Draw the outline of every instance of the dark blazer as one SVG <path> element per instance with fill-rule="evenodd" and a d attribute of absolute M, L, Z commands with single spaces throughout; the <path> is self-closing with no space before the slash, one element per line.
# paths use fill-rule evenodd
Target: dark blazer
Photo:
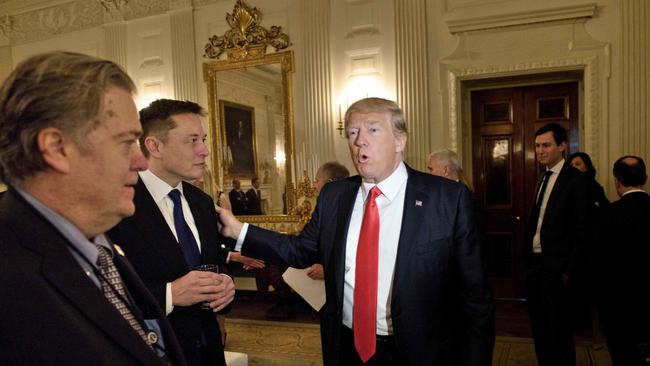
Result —
<path fill-rule="evenodd" d="M 44 218 L 15 191 L 10 189 L 0 201 L 0 300 L 0 365 L 165 365 L 142 341 L 133 329 L 107 300 L 101 291 L 86 275 L 68 249 L 69 242 Z M 169 355 L 174 365 L 186 365 L 179 345 L 164 314 L 126 259 L 119 255 L 115 255 L 115 263 L 129 292 L 141 304 L 147 318 L 158 318 Z"/>
<path fill-rule="evenodd" d="M 261 202 L 261 198 L 253 187 L 246 192 L 247 206 L 247 211 L 249 215 L 262 215 Z"/>
<path fill-rule="evenodd" d="M 494 339 L 494 310 L 489 289 L 481 264 L 480 245 L 472 212 L 471 194 L 461 183 L 407 169 L 408 174 L 403 215 L 391 296 L 391 310 L 394 334 L 403 365 L 491 365 Z M 356 176 L 327 184 L 321 191 L 312 217 L 299 236 L 287 236 L 250 226 L 242 250 L 243 255 L 287 263 L 290 267 L 305 268 L 316 262 L 323 263 L 325 270 L 326 302 L 320 313 L 324 365 L 339 365 L 346 244 L 347 232 L 356 196 L 361 184 L 360 176 Z"/>
<path fill-rule="evenodd" d="M 116 244 L 120 245 L 138 273 L 161 307 L 165 307 L 166 283 L 172 282 L 190 272 L 179 245 L 158 207 L 143 182 L 139 180 L 135 188 L 135 196 L 134 200 L 136 211 L 134 215 L 122 221 L 108 233 Z M 214 347 L 223 355 L 220 331 L 214 315 L 211 311 L 201 310 L 199 304 L 189 307 L 175 306 L 168 318 L 178 338 L 189 365 L 197 365 L 197 344 L 201 344 L 203 332 L 210 347 Z M 217 228 L 218 219 L 212 199 L 199 189 L 183 181 L 183 193 L 187 200 L 196 224 L 201 242 L 201 263 L 225 263 L 220 247 L 224 241 Z"/>
<path fill-rule="evenodd" d="M 541 229 L 542 261 L 545 268 L 557 273 L 565 273 L 569 274 L 574 272 L 578 261 L 584 249 L 588 224 L 589 213 L 588 182 L 585 175 L 566 162 L 565 163 L 557 178 L 546 207 Z M 526 228 L 526 238 L 523 252 L 524 260 L 528 261 L 532 253 L 532 243 L 537 227 L 537 222 L 531 222 L 530 215 Z M 540 175 L 535 192 L 539 191 L 542 175 Z"/>
<path fill-rule="evenodd" d="M 601 286 L 599 290 L 602 295 L 601 317 L 615 365 L 645 365 L 635 344 L 643 342 L 650 342 L 650 295 L 647 288 L 650 283 L 650 267 L 647 262 L 650 257 L 650 196 L 644 192 L 634 192 L 627 194 L 604 209 L 600 226 L 602 242 L 601 251 Z"/>
<path fill-rule="evenodd" d="M 229 193 L 229 198 L 231 205 L 233 214 L 238 215 L 248 215 L 248 210 L 247 199 L 246 194 L 242 191 L 237 191 L 233 188 Z"/>

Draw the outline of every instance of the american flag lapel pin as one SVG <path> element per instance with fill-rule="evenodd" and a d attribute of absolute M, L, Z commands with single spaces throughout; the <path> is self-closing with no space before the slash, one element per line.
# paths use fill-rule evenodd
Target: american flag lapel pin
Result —
<path fill-rule="evenodd" d="M 420 206 L 421 208 L 422 204 L 422 201 L 418 200 L 415 201 L 415 206 Z"/>

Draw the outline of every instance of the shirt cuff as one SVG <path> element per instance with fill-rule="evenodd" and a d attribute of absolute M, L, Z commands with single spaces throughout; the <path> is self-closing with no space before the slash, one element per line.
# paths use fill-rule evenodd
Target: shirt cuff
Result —
<path fill-rule="evenodd" d="M 171 283 L 167 283 L 166 285 L 165 308 L 166 315 L 169 315 L 173 310 L 174 309 L 172 296 Z"/>
<path fill-rule="evenodd" d="M 234 250 L 235 251 L 241 252 L 241 249 L 243 245 L 244 240 L 246 236 L 249 225 L 248 223 L 243 223 L 243 225 L 237 240 Z"/>

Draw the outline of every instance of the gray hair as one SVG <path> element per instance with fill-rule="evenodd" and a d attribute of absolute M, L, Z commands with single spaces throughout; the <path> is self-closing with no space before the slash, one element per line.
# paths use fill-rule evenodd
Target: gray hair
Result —
<path fill-rule="evenodd" d="M 70 136 L 73 142 L 83 151 L 87 149 L 85 138 L 101 121 L 104 94 L 109 87 L 114 86 L 132 93 L 136 90 L 134 83 L 122 68 L 113 62 L 77 53 L 57 51 L 45 53 L 33 56 L 20 63 L 7 78 L 0 88 L 0 180 L 9 184 L 16 184 L 40 171 L 47 170 L 47 165 L 38 147 L 38 135 L 45 128 L 53 127 Z"/>

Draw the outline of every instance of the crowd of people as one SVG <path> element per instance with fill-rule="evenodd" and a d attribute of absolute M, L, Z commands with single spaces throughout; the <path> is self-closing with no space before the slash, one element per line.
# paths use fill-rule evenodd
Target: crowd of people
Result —
<path fill-rule="evenodd" d="M 263 214 L 259 178 L 246 193 L 236 178 L 227 205 L 216 205 L 212 197 L 190 183 L 203 179 L 209 153 L 202 124 L 203 108 L 194 102 L 158 99 L 138 112 L 133 99 L 135 87 L 130 77 L 113 62 L 71 52 L 51 52 L 28 58 L 16 67 L 0 87 L 0 178 L 9 188 L 0 201 L 0 363 L 11 365 L 225 365 L 223 338 L 214 314 L 227 313 L 235 296 L 235 285 L 224 266 L 233 260 L 251 268 L 284 267 L 309 268 L 307 276 L 324 282 L 327 301 L 319 313 L 324 365 L 491 365 L 495 338 L 495 308 L 481 256 L 483 233 L 477 202 L 454 151 L 444 150 L 428 156 L 429 174 L 414 170 L 403 161 L 408 135 L 403 111 L 394 101 L 368 97 L 351 104 L 343 117 L 350 156 L 358 175 L 350 176 L 344 166 L 333 161 L 319 168 L 313 186 L 320 192 L 311 219 L 299 235 L 285 235 L 238 221 L 235 215 Z M 623 156 L 614 163 L 613 174 L 619 200 L 609 204 L 588 155 L 579 152 L 567 157 L 567 130 L 552 122 L 535 131 L 535 154 L 543 172 L 538 180 L 525 232 L 523 257 L 528 305 L 538 365 L 576 365 L 570 307 L 571 283 L 581 276 L 589 284 L 590 302 L 600 316 L 614 366 L 643 365 L 650 355 L 650 334 L 648 245 L 650 234 L 650 199 L 643 189 L 647 179 L 645 163 L 639 156 Z"/>

